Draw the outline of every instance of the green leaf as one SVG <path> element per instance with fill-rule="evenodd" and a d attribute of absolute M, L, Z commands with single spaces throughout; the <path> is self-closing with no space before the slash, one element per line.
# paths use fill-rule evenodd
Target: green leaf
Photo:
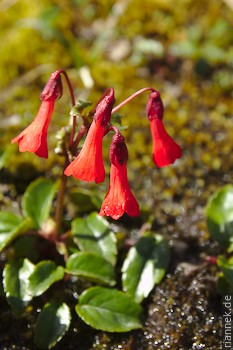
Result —
<path fill-rule="evenodd" d="M 226 185 L 219 190 L 212 196 L 208 202 L 206 210 L 207 218 L 207 223 L 209 231 L 213 238 L 221 244 L 225 246 L 229 245 L 233 243 L 233 185 Z"/>
<path fill-rule="evenodd" d="M 3 150 L 1 148 L 0 153 L 0 169 L 1 169 L 6 165 L 8 161 L 11 157 L 14 151 L 14 146 L 10 145 L 8 146 Z"/>
<path fill-rule="evenodd" d="M 53 200 L 57 189 L 57 183 L 47 179 L 43 178 L 39 178 L 30 184 L 26 190 L 22 199 L 22 204 L 23 212 L 25 217 L 31 217 L 35 224 L 35 228 L 40 228 L 44 222 L 48 219 L 52 205 Z"/>
<path fill-rule="evenodd" d="M 17 237 L 22 234 L 29 230 L 29 229 L 33 227 L 33 223 L 31 219 L 24 219 L 20 218 L 13 214 L 8 212 L 0 212 L 0 251 L 1 251 L 11 242 Z"/>
<path fill-rule="evenodd" d="M 229 283 L 224 276 L 223 273 L 218 277 L 217 284 L 217 289 L 219 293 L 223 295 L 227 295 L 228 294 L 233 295 L 233 286 L 230 284 Z"/>
<path fill-rule="evenodd" d="M 25 260 L 13 261 L 7 264 L 6 265 L 3 272 L 3 281 L 4 289 L 8 301 L 11 306 L 13 312 L 16 317 L 20 316 L 24 310 L 24 308 L 32 298 L 32 295 L 30 291 L 29 284 L 29 277 L 34 270 L 34 265 L 27 259 L 23 259 Z"/>
<path fill-rule="evenodd" d="M 122 267 L 122 278 L 123 290 L 133 296 L 136 302 L 140 302 L 148 295 L 155 285 L 160 283 L 165 274 L 169 262 L 170 256 L 169 248 L 167 242 L 159 235 L 148 234 L 140 238 L 135 246 L 130 249 Z"/>
<path fill-rule="evenodd" d="M 78 218 L 72 221 L 72 233 L 74 241 L 79 247 L 83 251 L 87 252 L 91 252 L 102 256 L 111 263 L 115 265 L 117 252 L 116 243 L 116 239 L 114 233 L 110 231 L 109 224 L 106 220 L 94 212 L 85 218 Z"/>
<path fill-rule="evenodd" d="M 93 203 L 92 198 L 92 192 L 85 189 L 79 189 L 81 190 L 76 190 L 71 192 L 70 195 L 72 201 L 75 205 L 75 207 L 79 213 L 86 213 L 96 210 L 96 205 Z"/>
<path fill-rule="evenodd" d="M 66 268 L 68 273 L 76 275 L 85 277 L 95 282 L 105 284 L 112 286 L 115 284 L 115 278 L 114 269 L 111 263 L 102 257 L 92 253 L 80 252 L 82 253 L 76 253 L 70 256 L 67 261 Z"/>
<path fill-rule="evenodd" d="M 22 220 L 23 219 L 9 212 L 0 212 L 0 233 L 9 232 L 13 230 Z"/>
<path fill-rule="evenodd" d="M 110 332 L 125 332 L 142 327 L 141 320 L 142 314 L 142 310 L 141 306 L 137 304 L 126 294 L 117 290 L 100 287 L 93 287 L 84 291 L 79 298 L 79 302 L 76 306 L 76 311 L 83 321 L 94 328 Z"/>
<path fill-rule="evenodd" d="M 30 285 L 30 289 L 33 296 L 38 296 L 44 293 L 51 285 L 57 281 L 61 280 L 64 276 L 64 269 L 61 265 L 57 267 L 53 261 L 42 261 L 36 265 L 34 270 L 32 274 L 30 275 L 29 279 Z"/>
<path fill-rule="evenodd" d="M 44 349 L 49 349 L 53 347 L 64 335 L 70 326 L 71 316 L 69 307 L 64 303 L 60 304 L 54 303 L 47 303 L 41 312 L 38 318 L 36 326 L 35 333 L 34 341 L 39 348 Z"/>
<path fill-rule="evenodd" d="M 233 257 L 227 260 L 224 256 L 219 256 L 217 260 L 217 262 L 222 271 L 225 278 L 229 284 L 233 287 Z"/>

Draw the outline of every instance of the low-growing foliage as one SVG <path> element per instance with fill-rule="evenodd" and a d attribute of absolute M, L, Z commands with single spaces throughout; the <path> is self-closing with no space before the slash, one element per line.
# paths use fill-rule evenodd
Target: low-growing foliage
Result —
<path fill-rule="evenodd" d="M 148 295 L 155 285 L 159 283 L 164 276 L 169 260 L 169 246 L 161 236 L 148 232 L 137 241 L 136 245 L 131 247 L 124 261 L 122 269 L 122 278 L 123 292 L 111 287 L 116 286 L 116 265 L 117 243 L 115 236 L 111 230 L 109 223 L 95 212 L 84 218 L 77 218 L 72 221 L 71 228 L 72 245 L 64 241 L 67 251 L 72 250 L 72 254 L 63 260 L 62 266 L 51 260 L 43 260 L 35 264 L 27 258 L 16 259 L 20 239 L 24 240 L 29 235 L 37 236 L 37 240 L 41 239 L 37 229 L 41 229 L 48 218 L 48 214 L 52 207 L 51 188 L 47 179 L 40 178 L 30 185 L 26 192 L 26 200 L 23 196 L 23 203 L 33 197 L 38 211 L 24 210 L 25 217 L 19 218 L 9 213 L 1 213 L 1 249 L 11 242 L 15 252 L 15 258 L 11 259 L 5 266 L 3 276 L 4 289 L 9 303 L 15 316 L 20 317 L 34 297 L 38 297 L 47 291 L 55 282 L 62 281 L 65 276 L 78 276 L 77 284 L 80 278 L 100 286 L 88 288 L 79 296 L 76 308 L 77 314 L 88 324 L 95 328 L 111 332 L 125 332 L 142 326 L 143 318 L 143 310 L 139 303 Z M 45 305 L 39 316 L 35 331 L 35 343 L 42 348 L 50 348 L 58 342 L 69 327 L 71 320 L 71 312 L 68 305 L 55 297 Z M 45 208 L 43 219 L 41 221 L 41 211 Z M 39 201 L 43 192 L 44 201 Z M 60 292 L 60 298 L 66 291 Z M 12 232 L 18 232 L 13 237 Z M 14 243 L 16 236 L 19 240 Z M 21 225 L 26 221 L 27 225 Z M 46 237 L 42 231 L 42 236 Z"/>

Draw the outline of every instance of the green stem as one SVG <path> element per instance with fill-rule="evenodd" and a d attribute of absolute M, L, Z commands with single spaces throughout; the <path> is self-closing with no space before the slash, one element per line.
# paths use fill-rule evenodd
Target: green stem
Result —
<path fill-rule="evenodd" d="M 67 180 L 67 176 L 66 176 L 63 171 L 61 178 L 58 194 L 57 199 L 55 216 L 56 224 L 56 231 L 57 235 L 60 235 L 61 231 L 62 220 L 63 216 L 63 205 L 65 192 L 66 188 Z M 65 164 L 64 170 L 65 169 L 68 163 L 67 158 Z"/>
<path fill-rule="evenodd" d="M 69 143 L 69 148 L 72 149 L 74 138 L 76 126 L 76 121 L 77 117 L 75 116 L 73 116 L 72 130 L 71 131 Z"/>

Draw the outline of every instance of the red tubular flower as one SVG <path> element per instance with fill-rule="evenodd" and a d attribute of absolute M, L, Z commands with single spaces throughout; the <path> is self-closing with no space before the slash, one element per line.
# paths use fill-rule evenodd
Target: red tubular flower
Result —
<path fill-rule="evenodd" d="M 122 135 L 118 131 L 113 137 L 110 150 L 110 159 L 111 163 L 110 176 L 110 183 L 108 191 L 102 204 L 101 209 L 99 215 L 104 216 L 109 216 L 116 220 L 118 219 L 125 213 L 132 217 L 140 215 L 139 206 L 135 198 L 130 189 L 127 177 L 127 170 L 126 165 L 128 157 L 128 153 L 127 148 Z"/>
<path fill-rule="evenodd" d="M 104 181 L 105 173 L 102 152 L 102 143 L 105 131 L 105 129 L 108 125 L 111 117 L 111 112 L 113 105 L 115 101 L 114 96 L 114 89 L 108 89 L 102 97 L 97 106 L 95 112 L 94 118 L 89 130 L 82 149 L 78 155 L 69 165 L 64 171 L 65 175 L 69 176 L 71 175 L 78 179 L 89 182 L 94 181 L 97 183 Z"/>
<path fill-rule="evenodd" d="M 175 143 L 175 142 L 168 134 L 165 129 L 163 122 L 162 123 L 164 109 L 162 101 L 160 95 L 158 91 L 155 91 L 150 94 L 149 100 L 146 107 L 146 111 L 149 119 L 153 142 L 153 161 L 158 167 L 162 167 L 167 166 L 174 163 L 176 159 L 180 158 L 182 154 L 182 151 L 179 145 Z"/>
<path fill-rule="evenodd" d="M 57 72 L 52 73 L 49 80 L 46 85 L 41 95 L 42 102 L 39 110 L 33 122 L 26 128 L 16 137 L 11 140 L 11 144 L 12 143 L 18 142 L 19 146 L 19 151 L 22 152 L 26 151 L 34 153 L 40 157 L 44 158 L 48 158 L 47 136 L 48 128 L 52 115 L 54 108 L 55 101 L 61 97 L 62 93 L 62 84 L 60 76 L 60 71 L 55 71 Z"/>
<path fill-rule="evenodd" d="M 158 167 L 162 167 L 167 166 L 174 163 L 176 159 L 180 158 L 182 154 L 182 152 L 180 146 L 175 143 L 173 139 L 169 136 L 164 127 L 162 120 L 156 118 L 150 120 L 150 124 L 153 141 L 153 160 L 154 162 Z"/>

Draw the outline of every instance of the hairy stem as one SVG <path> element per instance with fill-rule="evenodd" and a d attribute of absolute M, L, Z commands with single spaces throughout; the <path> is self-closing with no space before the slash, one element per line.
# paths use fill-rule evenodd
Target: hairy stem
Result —
<path fill-rule="evenodd" d="M 146 87 L 146 88 L 141 89 L 136 92 L 118 105 L 114 108 L 112 110 L 112 114 L 116 112 L 122 107 L 138 96 L 143 93 L 147 91 L 152 91 L 152 92 L 156 91 L 156 90 L 150 87 Z"/>
<path fill-rule="evenodd" d="M 75 100 L 74 95 L 73 88 L 70 81 L 68 76 L 66 72 L 63 70 L 61 70 L 60 73 L 62 73 L 64 76 L 66 80 L 69 90 L 71 98 L 72 104 L 72 106 L 75 106 Z"/>
<path fill-rule="evenodd" d="M 64 76 L 66 80 L 69 90 L 71 98 L 73 108 L 75 105 L 75 100 L 73 88 L 71 84 L 70 80 L 67 74 L 64 70 L 61 70 L 61 72 Z M 77 117 L 75 116 L 73 116 L 72 130 L 71 130 L 69 146 L 72 147 L 75 133 L 76 125 L 76 121 Z"/>
<path fill-rule="evenodd" d="M 74 145 L 76 149 L 82 137 L 87 133 L 87 129 L 85 125 L 82 125 L 80 128 L 79 132 L 78 133 L 74 142 Z"/>
<path fill-rule="evenodd" d="M 110 131 L 112 130 L 113 131 L 117 134 L 118 133 L 120 133 L 119 129 L 115 126 L 111 125 L 106 129 L 104 136 L 105 135 Z"/>

